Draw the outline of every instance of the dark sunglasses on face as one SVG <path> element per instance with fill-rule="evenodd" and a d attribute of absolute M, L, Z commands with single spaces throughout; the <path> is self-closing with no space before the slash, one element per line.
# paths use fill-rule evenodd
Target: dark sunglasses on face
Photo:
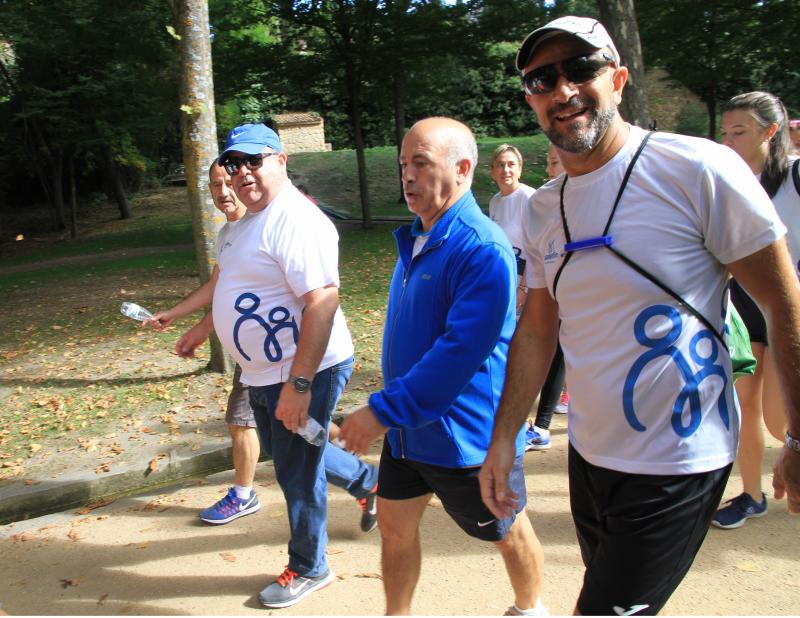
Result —
<path fill-rule="evenodd" d="M 261 168 L 264 158 L 279 154 L 276 151 L 252 155 L 247 155 L 244 157 L 228 157 L 220 164 L 225 168 L 229 175 L 233 176 L 237 174 L 240 168 L 244 165 L 250 170 Z"/>
<path fill-rule="evenodd" d="M 563 75 L 571 84 L 583 84 L 596 78 L 607 66 L 616 64 L 613 58 L 606 52 L 595 52 L 590 54 L 582 55 L 539 67 L 530 71 L 522 76 L 523 87 L 527 95 L 534 95 L 548 93 L 554 90 L 559 79 Z"/>

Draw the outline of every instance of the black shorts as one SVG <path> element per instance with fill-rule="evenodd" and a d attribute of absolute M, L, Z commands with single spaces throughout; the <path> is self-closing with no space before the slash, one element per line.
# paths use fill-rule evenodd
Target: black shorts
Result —
<path fill-rule="evenodd" d="M 750 341 L 767 345 L 767 328 L 765 320 L 757 304 L 738 283 L 732 279 L 730 283 L 730 292 L 731 300 L 739 313 L 744 323 L 748 330 Z"/>
<path fill-rule="evenodd" d="M 586 572 L 577 604 L 578 611 L 584 615 L 654 615 L 662 608 L 688 571 L 706 535 L 712 518 L 720 502 L 732 465 L 713 471 L 686 475 L 657 475 L 629 474 L 595 466 L 586 462 L 570 444 L 569 451 L 569 476 L 571 508 Z"/>
<path fill-rule="evenodd" d="M 461 468 L 447 468 L 404 459 L 395 459 L 385 439 L 379 469 L 378 494 L 381 498 L 392 500 L 412 499 L 432 493 L 440 499 L 445 510 L 456 523 L 470 536 L 486 541 L 502 541 L 515 520 L 515 516 L 500 520 L 496 519 L 482 501 L 478 477 L 481 467 Z M 524 510 L 527 501 L 522 455 L 515 459 L 509 481 L 510 488 L 520 496 L 517 514 Z"/>

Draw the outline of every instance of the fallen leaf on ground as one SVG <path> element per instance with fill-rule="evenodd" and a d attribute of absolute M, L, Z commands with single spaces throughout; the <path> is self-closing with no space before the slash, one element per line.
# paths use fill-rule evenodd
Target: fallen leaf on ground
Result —
<path fill-rule="evenodd" d="M 227 552 L 224 552 L 219 554 L 225 561 L 232 562 L 236 562 L 237 559 L 235 555 L 231 553 Z"/>
<path fill-rule="evenodd" d="M 81 539 L 82 538 L 76 529 L 72 528 L 69 532 L 67 536 L 73 541 L 77 541 Z"/>
<path fill-rule="evenodd" d="M 377 573 L 372 573 L 367 572 L 363 573 L 359 573 L 354 575 L 354 577 L 361 578 L 366 578 L 377 579 L 382 580 L 383 579 L 381 574 Z"/>
<path fill-rule="evenodd" d="M 158 470 L 158 458 L 155 458 L 151 459 L 148 465 L 148 470 L 150 473 L 154 472 Z"/>
<path fill-rule="evenodd" d="M 96 509 L 112 504 L 116 499 L 109 499 L 107 500 L 101 500 L 81 508 L 76 511 L 77 514 L 85 515 Z"/>
<path fill-rule="evenodd" d="M 736 564 L 736 568 L 742 571 L 747 572 L 759 572 L 762 570 L 759 565 L 751 561 L 741 561 Z"/>
<path fill-rule="evenodd" d="M 103 595 L 98 599 L 97 604 L 98 605 L 102 606 L 105 602 L 109 595 L 108 593 L 107 593 Z"/>
<path fill-rule="evenodd" d="M 77 586 L 81 580 L 79 579 L 62 579 L 60 580 L 62 588 L 66 588 L 72 586 Z"/>

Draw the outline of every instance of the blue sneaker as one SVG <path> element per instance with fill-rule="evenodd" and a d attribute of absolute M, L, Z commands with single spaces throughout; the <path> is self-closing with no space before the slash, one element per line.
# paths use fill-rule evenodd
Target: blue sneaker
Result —
<path fill-rule="evenodd" d="M 765 495 L 762 491 L 762 499 L 761 503 L 757 503 L 749 494 L 743 493 L 736 497 L 726 502 L 728 506 L 718 509 L 713 518 L 711 523 L 716 527 L 723 529 L 734 529 L 743 526 L 747 519 L 761 517 L 767 513 L 767 500 Z"/>
<path fill-rule="evenodd" d="M 240 517 L 257 512 L 261 508 L 258 499 L 254 490 L 251 490 L 251 494 L 248 499 L 242 500 L 238 498 L 233 487 L 231 487 L 225 496 L 212 506 L 202 511 L 199 515 L 202 521 L 211 524 L 226 524 Z"/>
<path fill-rule="evenodd" d="M 550 430 L 540 428 L 533 424 L 530 424 L 526 432 L 526 442 L 525 451 L 533 451 L 548 450 L 551 446 Z"/>
<path fill-rule="evenodd" d="M 262 590 L 259 595 L 260 602 L 267 608 L 284 608 L 294 605 L 310 593 L 328 586 L 334 579 L 334 575 L 330 570 L 326 573 L 317 577 L 307 577 L 301 576 L 287 567 L 277 580 Z"/>

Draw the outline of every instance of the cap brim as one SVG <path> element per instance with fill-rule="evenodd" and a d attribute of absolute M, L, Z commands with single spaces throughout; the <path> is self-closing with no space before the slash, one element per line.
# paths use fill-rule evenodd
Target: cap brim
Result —
<path fill-rule="evenodd" d="M 259 143 L 240 142 L 222 152 L 219 158 L 220 162 L 229 152 L 241 152 L 245 154 L 252 155 L 263 153 L 264 148 L 268 147 L 267 145 Z"/>

